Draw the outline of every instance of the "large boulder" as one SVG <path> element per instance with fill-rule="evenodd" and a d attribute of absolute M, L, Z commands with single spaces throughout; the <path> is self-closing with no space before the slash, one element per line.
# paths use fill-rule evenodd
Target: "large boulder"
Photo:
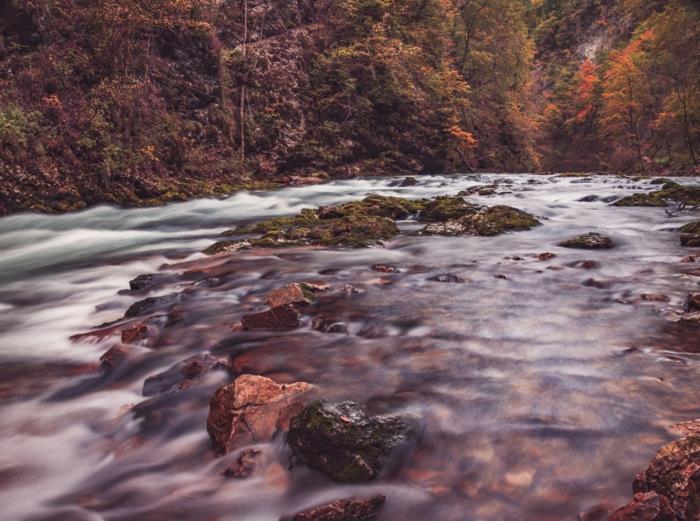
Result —
<path fill-rule="evenodd" d="M 594 232 L 587 233 L 577 236 L 557 244 L 561 247 L 579 249 L 610 249 L 614 247 L 614 242 L 608 237 L 602 234 Z"/>
<path fill-rule="evenodd" d="M 207 430 L 217 453 L 227 453 L 245 445 L 268 441 L 279 431 L 286 430 L 292 417 L 303 409 L 306 397 L 313 387 L 309 383 L 301 382 L 289 384 L 279 384 L 268 378 L 255 375 L 241 375 L 232 383 L 218 389 L 211 400 L 209 414 L 207 420 Z"/>
<path fill-rule="evenodd" d="M 672 203 L 689 206 L 696 206 L 700 205 L 700 186 L 680 185 L 671 181 L 667 181 L 663 185 L 661 190 L 648 193 L 642 193 L 631 195 L 613 203 L 614 206 L 630 206 L 653 207 L 665 207 Z"/>
<path fill-rule="evenodd" d="M 700 435 L 691 435 L 668 444 L 660 449 L 647 469 L 636 477 L 633 484 L 634 493 L 641 493 L 654 492 L 667 498 L 675 514 L 677 521 L 690 521 L 700 519 Z"/>
<path fill-rule="evenodd" d="M 680 228 L 681 236 L 681 245 L 688 247 L 700 247 L 700 221 L 696 221 L 689 223 Z"/>
<path fill-rule="evenodd" d="M 340 499 L 299 512 L 291 516 L 284 516 L 279 521 L 370 521 L 376 518 L 379 510 L 385 501 L 385 496 L 381 495 L 378 495 L 366 498 L 356 498 Z"/>
<path fill-rule="evenodd" d="M 407 445 L 415 430 L 399 417 L 391 416 L 368 416 L 362 406 L 353 402 L 332 403 L 322 400 L 312 403 L 292 419 L 287 439 L 289 445 L 296 456 L 311 467 L 323 472 L 336 481 L 345 482 L 362 482 L 372 480 L 377 476 L 396 450 Z"/>

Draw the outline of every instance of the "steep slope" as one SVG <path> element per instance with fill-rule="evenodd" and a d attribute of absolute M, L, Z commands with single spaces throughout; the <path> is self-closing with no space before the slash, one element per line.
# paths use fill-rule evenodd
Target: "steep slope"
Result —
<path fill-rule="evenodd" d="M 482 169 L 515 170 L 532 168 L 535 164 L 525 100 L 530 59 L 524 1 L 360 0 L 211 0 L 147 1 L 2 0 L 0 23 L 0 214 L 25 210 L 66 211 L 102 202 L 130 205 L 152 204 L 289 180 L 384 173 Z M 508 20 L 507 30 L 498 24 Z"/>

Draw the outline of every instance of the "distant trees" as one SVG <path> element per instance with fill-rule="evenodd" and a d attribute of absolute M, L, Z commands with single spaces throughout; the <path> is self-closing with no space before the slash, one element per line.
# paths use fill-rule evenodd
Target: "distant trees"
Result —
<path fill-rule="evenodd" d="M 555 163 L 578 155 L 596 158 L 588 163 L 616 170 L 648 170 L 666 167 L 679 168 L 698 166 L 700 128 L 700 5 L 689 0 L 673 0 L 669 2 L 625 0 L 607 14 L 637 21 L 636 28 L 630 36 L 621 35 L 618 47 L 593 59 L 586 58 L 578 63 L 551 68 L 548 74 L 553 84 L 549 92 L 549 104 L 542 118 L 544 148 L 550 151 L 548 162 Z M 564 9 L 556 26 L 561 27 L 573 12 Z M 603 18 L 595 23 L 606 24 Z"/>

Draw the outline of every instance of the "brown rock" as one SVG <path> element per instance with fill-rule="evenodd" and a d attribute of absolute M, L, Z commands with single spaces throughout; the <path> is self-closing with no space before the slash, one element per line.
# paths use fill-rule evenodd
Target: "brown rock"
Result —
<path fill-rule="evenodd" d="M 557 255 L 553 253 L 549 252 L 544 252 L 536 256 L 537 259 L 541 261 L 547 261 L 557 257 Z"/>
<path fill-rule="evenodd" d="M 309 305 L 316 301 L 311 289 L 297 283 L 292 283 L 271 291 L 266 298 L 266 303 L 273 309 L 278 307 L 290 305 Z"/>
<path fill-rule="evenodd" d="M 656 455 L 647 469 L 636 477 L 633 484 L 633 490 L 637 493 L 655 493 L 665 497 L 669 502 L 674 513 L 676 521 L 691 521 L 700 518 L 700 436 L 692 435 L 665 445 Z M 661 505 L 657 500 L 659 512 L 663 512 Z"/>
<path fill-rule="evenodd" d="M 393 273 L 398 272 L 398 268 L 394 266 L 382 264 L 376 264 L 371 268 L 375 271 L 382 273 Z"/>
<path fill-rule="evenodd" d="M 225 470 L 224 475 L 227 477 L 239 479 L 245 479 L 253 474 L 260 464 L 260 458 L 262 454 L 262 450 L 252 449 L 246 449 L 241 452 L 235 462 Z"/>
<path fill-rule="evenodd" d="M 661 294 L 649 293 L 645 293 L 641 295 L 641 299 L 645 301 L 652 302 L 669 302 L 670 298 L 668 296 Z"/>
<path fill-rule="evenodd" d="M 211 401 L 207 424 L 207 430 L 218 453 L 227 453 L 247 444 L 256 443 L 270 440 L 276 432 L 288 429 L 290 419 L 304 408 L 304 396 L 313 388 L 310 384 L 303 382 L 281 385 L 268 378 L 254 375 L 241 375 L 234 382 L 218 389 Z"/>
<path fill-rule="evenodd" d="M 674 513 L 667 498 L 654 492 L 649 492 L 645 493 L 637 493 L 629 504 L 614 512 L 606 521 L 675 521 Z"/>
<path fill-rule="evenodd" d="M 226 364 L 206 351 L 205 353 L 193 356 L 180 362 L 163 372 L 147 378 L 144 382 L 143 391 L 143 396 L 150 396 L 187 389 L 195 385 L 199 380 L 203 376 L 211 370 L 226 368 Z"/>
<path fill-rule="evenodd" d="M 242 316 L 241 321 L 243 330 L 252 330 L 263 329 L 267 330 L 284 329 L 294 329 L 301 325 L 299 312 L 293 306 L 289 305 L 285 305 L 261 311 L 250 313 Z"/>
<path fill-rule="evenodd" d="M 291 516 L 282 517 L 279 521 L 369 521 L 375 519 L 379 510 L 385 501 L 385 496 L 381 495 L 378 495 L 367 498 L 358 498 L 340 499 L 303 511 L 297 513 Z"/>
<path fill-rule="evenodd" d="M 680 262 L 685 263 L 695 263 L 696 261 L 696 257 L 694 256 L 685 256 L 687 257 L 683 257 Z"/>
<path fill-rule="evenodd" d="M 102 367 L 107 370 L 112 369 L 119 364 L 129 355 L 130 351 L 128 347 L 117 343 L 104 353 L 99 359 Z"/>
<path fill-rule="evenodd" d="M 700 294 L 688 294 L 683 303 L 683 308 L 685 312 L 689 312 L 700 311 Z"/>

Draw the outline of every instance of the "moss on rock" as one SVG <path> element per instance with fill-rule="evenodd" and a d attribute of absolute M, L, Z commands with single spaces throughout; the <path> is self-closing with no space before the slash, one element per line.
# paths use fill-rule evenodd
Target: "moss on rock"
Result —
<path fill-rule="evenodd" d="M 469 213 L 475 213 L 481 209 L 481 206 L 469 203 L 459 196 L 439 196 L 425 204 L 419 215 L 420 220 L 431 222 L 443 222 L 452 219 L 457 219 Z"/>
<path fill-rule="evenodd" d="M 414 433 L 413 429 L 400 418 L 391 416 L 368 416 L 362 406 L 353 402 L 331 403 L 324 400 L 319 400 L 309 405 L 298 415 L 292 419 L 287 440 L 294 454 L 311 467 L 323 472 L 336 481 L 345 482 L 362 482 L 374 479 L 380 472 L 394 451 L 408 442 Z"/>
<path fill-rule="evenodd" d="M 671 203 L 685 204 L 692 206 L 700 206 L 700 186 L 684 186 L 668 180 L 659 191 L 635 194 L 616 201 L 613 205 L 624 207 L 632 206 L 637 207 L 667 207 Z"/>
<path fill-rule="evenodd" d="M 577 236 L 557 244 L 562 247 L 577 249 L 610 249 L 614 247 L 614 242 L 608 237 L 602 234 L 594 232 L 587 233 Z"/>
<path fill-rule="evenodd" d="M 458 236 L 463 235 L 494 236 L 510 231 L 525 231 L 541 224 L 533 215 L 518 209 L 507 206 L 500 205 L 481 209 L 474 213 L 469 213 L 458 219 L 450 219 L 444 222 L 428 224 L 420 233 L 426 235 Z"/>

